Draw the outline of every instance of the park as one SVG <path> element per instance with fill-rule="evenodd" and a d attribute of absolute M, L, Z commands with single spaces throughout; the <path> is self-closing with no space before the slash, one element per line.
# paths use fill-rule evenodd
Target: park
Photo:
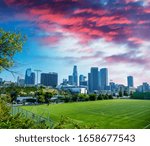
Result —
<path fill-rule="evenodd" d="M 59 104 L 53 104 L 47 105 L 47 104 L 31 106 L 23 106 L 20 108 L 30 111 L 30 112 L 50 118 L 54 123 L 54 127 L 57 128 L 64 128 L 68 129 L 72 128 L 101 129 L 149 129 L 150 127 L 150 100 L 134 100 L 116 99 L 114 100 L 109 100 L 82 102 L 69 103 Z"/>

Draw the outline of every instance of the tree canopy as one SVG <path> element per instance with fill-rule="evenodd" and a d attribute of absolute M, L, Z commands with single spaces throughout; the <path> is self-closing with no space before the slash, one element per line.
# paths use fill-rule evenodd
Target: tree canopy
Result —
<path fill-rule="evenodd" d="M 17 52 L 21 52 L 23 46 L 26 40 L 26 37 L 24 36 L 20 33 L 15 33 L 17 32 L 11 33 L 13 32 L 7 32 L 2 29 L 0 29 L 0 73 L 3 69 L 7 70 L 14 65 L 14 56 Z"/>

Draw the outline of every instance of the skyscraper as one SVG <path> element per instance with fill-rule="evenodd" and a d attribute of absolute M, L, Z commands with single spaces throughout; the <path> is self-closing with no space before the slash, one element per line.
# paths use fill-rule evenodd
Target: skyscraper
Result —
<path fill-rule="evenodd" d="M 91 92 L 92 92 L 91 85 L 91 73 L 88 73 L 88 91 Z"/>
<path fill-rule="evenodd" d="M 82 86 L 87 86 L 86 76 L 82 75 L 80 75 L 79 78 L 79 85 Z"/>
<path fill-rule="evenodd" d="M 144 92 L 149 92 L 150 91 L 149 84 L 146 82 L 144 82 L 142 86 L 143 87 L 142 90 Z"/>
<path fill-rule="evenodd" d="M 19 75 L 17 79 L 17 84 L 18 86 L 22 86 L 22 88 L 25 84 L 25 80 L 20 78 Z"/>
<path fill-rule="evenodd" d="M 100 70 L 100 89 L 102 90 L 106 90 L 106 88 L 108 85 L 108 69 L 107 68 L 103 68 L 101 69 Z"/>
<path fill-rule="evenodd" d="M 94 92 L 95 90 L 99 90 L 99 79 L 98 68 L 96 67 L 92 67 L 91 69 L 91 73 L 89 75 L 89 82 L 90 92 Z"/>
<path fill-rule="evenodd" d="M 53 72 L 49 73 L 41 73 L 41 84 L 45 86 L 50 86 L 54 88 L 58 85 L 58 74 Z"/>
<path fill-rule="evenodd" d="M 78 66 L 74 65 L 73 72 L 73 84 L 77 86 L 78 86 L 78 76 L 77 67 Z"/>
<path fill-rule="evenodd" d="M 128 76 L 127 79 L 127 83 L 128 87 L 133 87 L 134 85 L 133 80 L 133 76 Z"/>
<path fill-rule="evenodd" d="M 26 86 L 30 86 L 35 85 L 35 73 L 31 71 L 31 68 L 30 68 L 26 70 L 25 77 L 25 84 Z"/>
<path fill-rule="evenodd" d="M 69 85 L 73 85 L 73 77 L 74 76 L 70 75 L 68 77 L 68 83 Z"/>

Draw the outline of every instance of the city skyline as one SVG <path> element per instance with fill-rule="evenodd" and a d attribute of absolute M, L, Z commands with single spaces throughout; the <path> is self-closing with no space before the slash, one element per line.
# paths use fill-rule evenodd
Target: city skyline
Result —
<path fill-rule="evenodd" d="M 150 37 L 150 4 L 148 0 L 105 0 L 97 0 L 93 1 L 87 0 L 75 1 L 53 0 L 51 2 L 36 0 L 37 1 L 23 0 L 18 1 L 16 0 L 2 0 L 0 3 L 0 19 L 2 20 L 0 23 L 0 27 L 7 31 L 21 31 L 21 33 L 26 35 L 28 39 L 23 49 L 22 53 L 15 55 L 15 66 L 11 69 L 20 73 L 20 77 L 24 77 L 24 73 L 27 68 L 38 69 L 42 70 L 44 72 L 57 72 L 59 75 L 59 83 L 64 78 L 68 78 L 68 74 L 72 75 L 72 65 L 77 64 L 79 73 L 88 76 L 88 73 L 91 67 L 105 68 L 109 68 L 109 81 L 112 80 L 116 83 L 127 84 L 126 77 L 129 76 L 134 76 L 134 85 L 137 86 L 145 82 L 150 83 L 150 79 L 149 77 L 150 71 L 149 49 L 150 45 L 149 41 Z M 12 75 L 4 70 L 0 75 L 0 78 L 7 80 L 14 80 Z"/>
<path fill-rule="evenodd" d="M 121 85 L 123 85 L 127 87 L 136 87 L 136 88 L 142 84 L 148 84 L 150 83 L 146 82 L 143 81 L 140 85 L 136 86 L 134 84 L 134 76 L 126 76 L 126 82 L 125 84 L 119 83 L 114 82 L 113 80 L 109 80 L 109 76 L 110 76 L 108 68 L 105 68 L 91 67 L 89 71 L 88 72 L 87 76 L 80 73 L 80 70 L 78 73 L 78 66 L 76 65 L 74 65 L 72 75 L 67 74 L 67 78 L 64 78 L 59 81 L 58 81 L 60 74 L 52 71 L 46 72 L 40 71 L 38 74 L 38 79 L 37 77 L 36 70 L 31 71 L 33 70 L 31 68 L 27 68 L 25 72 L 23 77 L 17 76 L 16 81 L 15 79 L 14 83 L 23 84 L 29 86 L 40 84 L 48 86 L 51 86 L 50 80 L 54 82 L 55 86 L 52 87 L 56 87 L 56 85 L 65 84 L 63 83 L 75 86 L 87 86 L 89 91 L 90 90 L 93 91 L 97 89 L 100 90 L 109 90 L 109 86 L 112 84 Z M 75 84 L 73 75 L 75 70 L 75 78 L 77 82 Z M 1 83 L 3 81 L 1 80 L 8 82 L 2 78 L 0 78 Z M 54 74 L 54 78 L 52 77 Z"/>
<path fill-rule="evenodd" d="M 76 66 L 78 69 L 78 65 L 74 65 L 72 75 L 66 73 L 66 76 L 60 79 L 61 73 L 59 73 L 52 71 L 45 72 L 40 70 L 40 72 L 38 76 L 38 83 L 41 83 L 41 75 L 44 74 L 49 74 L 53 73 L 58 74 L 58 84 L 64 83 L 63 82 L 64 79 L 70 82 L 69 79 L 71 75 L 71 81 L 72 79 L 71 85 L 80 85 L 80 76 L 83 76 L 84 78 L 84 81 L 87 81 L 88 83 L 89 74 L 91 74 L 91 69 L 97 69 L 97 74 L 98 72 L 97 78 L 99 78 L 97 81 L 97 86 L 101 86 L 101 82 L 100 78 L 103 78 L 102 79 L 104 84 L 103 88 L 104 88 L 110 85 L 110 83 L 114 83 L 120 85 L 124 85 L 130 87 L 137 87 L 144 83 L 148 83 L 148 84 L 150 83 L 146 81 L 142 81 L 139 85 L 135 85 L 135 80 L 136 80 L 134 76 L 129 75 L 125 76 L 122 80 L 122 82 L 116 82 L 112 79 L 110 78 L 111 74 L 109 73 L 109 69 L 107 68 L 91 67 L 90 67 L 89 71 L 85 74 L 79 73 L 81 72 L 77 70 L 77 76 L 76 78 L 78 82 L 78 84 L 74 83 L 73 81 L 73 77 L 74 67 Z M 31 74 L 29 76 L 34 76 L 34 80 L 33 78 L 32 84 L 35 85 L 37 84 L 37 77 L 36 70 L 35 70 L 31 68 L 27 68 L 22 75 L 18 74 L 12 74 L 10 71 L 9 73 L 13 78 L 13 80 L 4 80 L 6 79 L 1 76 L 0 77 L 3 81 L 10 81 L 15 82 L 19 79 L 24 79 L 26 83 L 26 78 L 27 74 Z M 102 76 L 101 75 L 101 70 L 104 70 L 104 72 Z M 29 71 L 31 73 L 28 73 L 28 69 Z M 86 77 L 88 79 L 86 80 L 85 80 Z M 95 76 L 96 75 L 92 76 L 95 77 Z M 130 83 L 131 85 L 131 86 L 129 85 Z M 72 70 L 71 68 L 70 70 Z M 106 73 L 105 71 L 106 69 Z M 15 75 L 15 79 L 14 77 Z"/>

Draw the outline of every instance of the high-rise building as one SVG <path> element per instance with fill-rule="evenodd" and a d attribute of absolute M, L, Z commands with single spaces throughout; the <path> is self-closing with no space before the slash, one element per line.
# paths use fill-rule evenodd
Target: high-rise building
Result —
<path fill-rule="evenodd" d="M 91 92 L 92 91 L 91 86 L 91 73 L 88 73 L 88 91 Z"/>
<path fill-rule="evenodd" d="M 41 84 L 45 86 L 50 86 L 54 88 L 58 85 L 58 74 L 53 72 L 49 73 L 41 73 Z"/>
<path fill-rule="evenodd" d="M 128 76 L 127 79 L 127 83 L 128 87 L 133 87 L 134 85 L 133 80 L 133 76 Z"/>
<path fill-rule="evenodd" d="M 113 92 L 115 92 L 116 88 L 116 84 L 114 82 L 110 82 L 110 90 Z"/>
<path fill-rule="evenodd" d="M 79 78 L 79 85 L 82 86 L 87 86 L 86 76 L 82 75 L 80 75 Z"/>
<path fill-rule="evenodd" d="M 68 77 L 68 83 L 69 85 L 73 85 L 73 77 L 74 76 L 70 75 Z"/>
<path fill-rule="evenodd" d="M 27 86 L 31 86 L 35 85 L 35 73 L 31 71 L 31 68 L 30 68 L 26 70 L 25 77 L 25 85 Z"/>
<path fill-rule="evenodd" d="M 73 72 L 73 84 L 77 86 L 78 86 L 78 76 L 77 67 L 78 66 L 74 65 Z"/>
<path fill-rule="evenodd" d="M 102 90 L 106 90 L 106 88 L 108 85 L 108 69 L 107 68 L 104 68 L 100 69 L 100 82 L 99 86 L 100 84 L 100 89 Z"/>
<path fill-rule="evenodd" d="M 96 67 L 92 67 L 91 70 L 90 74 L 88 76 L 89 81 L 88 82 L 89 84 L 88 85 L 90 90 L 88 91 L 92 92 L 100 90 L 99 89 L 99 77 L 98 68 Z"/>
<path fill-rule="evenodd" d="M 22 88 L 25 84 L 25 80 L 20 78 L 19 75 L 17 79 L 17 84 L 18 86 L 22 86 Z"/>
<path fill-rule="evenodd" d="M 68 80 L 67 79 L 63 79 L 63 80 L 62 84 L 65 85 L 69 84 L 68 83 Z"/>
<path fill-rule="evenodd" d="M 143 92 L 149 92 L 150 90 L 149 84 L 146 82 L 144 82 L 142 86 L 143 86 L 143 90 L 142 88 Z"/>

